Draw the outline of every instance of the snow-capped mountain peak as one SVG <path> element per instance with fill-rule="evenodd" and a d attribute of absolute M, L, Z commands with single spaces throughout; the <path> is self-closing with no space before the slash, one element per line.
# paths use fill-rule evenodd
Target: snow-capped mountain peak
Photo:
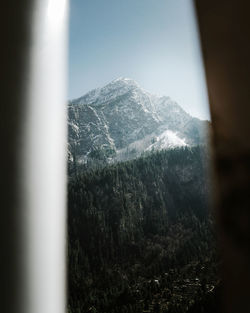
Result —
<path fill-rule="evenodd" d="M 122 84 L 126 85 L 135 86 L 139 87 L 139 84 L 137 82 L 130 78 L 122 77 L 118 77 L 120 78 L 115 79 L 109 83 L 113 85 L 116 84 Z"/>
<path fill-rule="evenodd" d="M 96 157 L 96 151 L 102 151 L 106 156 L 113 160 L 117 159 L 122 160 L 138 156 L 145 151 L 173 148 L 179 146 L 192 146 L 201 143 L 204 139 L 204 128 L 207 123 L 194 118 L 188 114 L 175 102 L 170 97 L 153 95 L 141 88 L 138 83 L 129 78 L 121 77 L 112 81 L 104 87 L 95 89 L 91 91 L 79 98 L 69 102 L 69 151 L 71 158 L 75 158 L 79 161 L 85 161 L 93 156 Z"/>

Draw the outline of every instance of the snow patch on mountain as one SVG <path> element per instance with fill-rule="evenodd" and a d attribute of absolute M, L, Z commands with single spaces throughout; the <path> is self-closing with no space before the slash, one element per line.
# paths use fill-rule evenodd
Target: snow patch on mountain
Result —
<path fill-rule="evenodd" d="M 178 137 L 177 133 L 174 132 L 170 130 L 165 130 L 161 135 L 156 137 L 155 142 L 150 145 L 146 150 L 147 151 L 158 150 L 174 148 L 179 147 L 189 146 L 190 145 L 186 144 L 185 139 Z"/>

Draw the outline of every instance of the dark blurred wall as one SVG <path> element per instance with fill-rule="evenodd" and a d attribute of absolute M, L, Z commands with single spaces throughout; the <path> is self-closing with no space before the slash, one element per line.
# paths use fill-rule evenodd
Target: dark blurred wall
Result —
<path fill-rule="evenodd" d="M 223 311 L 229 313 L 250 312 L 250 2 L 246 0 L 195 0 L 200 30 L 210 103 L 213 127 L 213 139 L 216 186 L 216 210 L 218 221 L 221 249 L 223 257 L 223 276 L 224 286 Z"/>
<path fill-rule="evenodd" d="M 5 313 L 22 312 L 22 294 L 23 286 L 22 281 L 23 271 L 22 264 L 23 260 L 22 241 L 22 226 L 21 222 L 22 196 L 19 191 L 22 184 L 20 174 L 22 165 L 20 161 L 23 140 L 22 127 L 23 115 L 25 114 L 26 100 L 25 102 L 27 83 L 26 74 L 28 70 L 29 56 L 32 25 L 31 24 L 32 0 L 23 0 L 21 1 L 9 0 L 7 1 L 1 1 L 0 10 L 0 16 L 1 47 L 0 51 L 1 71 L 1 91 L 0 96 L 1 106 L 0 119 L 1 131 L 0 176 L 1 186 L 0 219 L 1 261 L 0 268 L 1 274 L 0 311 Z"/>

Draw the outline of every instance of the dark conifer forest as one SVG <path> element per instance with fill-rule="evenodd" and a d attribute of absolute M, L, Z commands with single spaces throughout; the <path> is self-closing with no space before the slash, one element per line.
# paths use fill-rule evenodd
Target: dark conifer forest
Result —
<path fill-rule="evenodd" d="M 172 313 L 176 312 L 202 313 L 215 312 L 218 307 L 217 300 L 220 288 L 218 273 L 219 258 L 217 257 L 213 217 L 210 210 L 209 195 L 211 187 L 207 175 L 208 154 L 206 148 L 197 146 L 193 148 L 181 148 L 154 152 L 144 155 L 137 159 L 125 162 L 93 167 L 71 165 L 69 169 L 68 198 L 68 313 Z"/>

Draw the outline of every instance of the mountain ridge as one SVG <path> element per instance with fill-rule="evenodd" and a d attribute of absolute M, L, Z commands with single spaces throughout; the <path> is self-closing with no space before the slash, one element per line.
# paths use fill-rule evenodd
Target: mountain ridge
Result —
<path fill-rule="evenodd" d="M 205 138 L 207 123 L 191 116 L 186 112 L 174 101 L 170 97 L 153 95 L 141 88 L 137 82 L 131 79 L 121 77 L 112 81 L 103 87 L 94 89 L 82 96 L 69 102 L 68 107 L 69 117 L 68 121 L 69 135 L 69 160 L 86 163 L 90 159 L 103 157 L 110 162 L 126 160 L 140 156 L 143 152 L 154 150 L 169 149 L 182 146 L 194 146 L 203 143 Z M 96 151 L 102 151 L 100 157 Z"/>

